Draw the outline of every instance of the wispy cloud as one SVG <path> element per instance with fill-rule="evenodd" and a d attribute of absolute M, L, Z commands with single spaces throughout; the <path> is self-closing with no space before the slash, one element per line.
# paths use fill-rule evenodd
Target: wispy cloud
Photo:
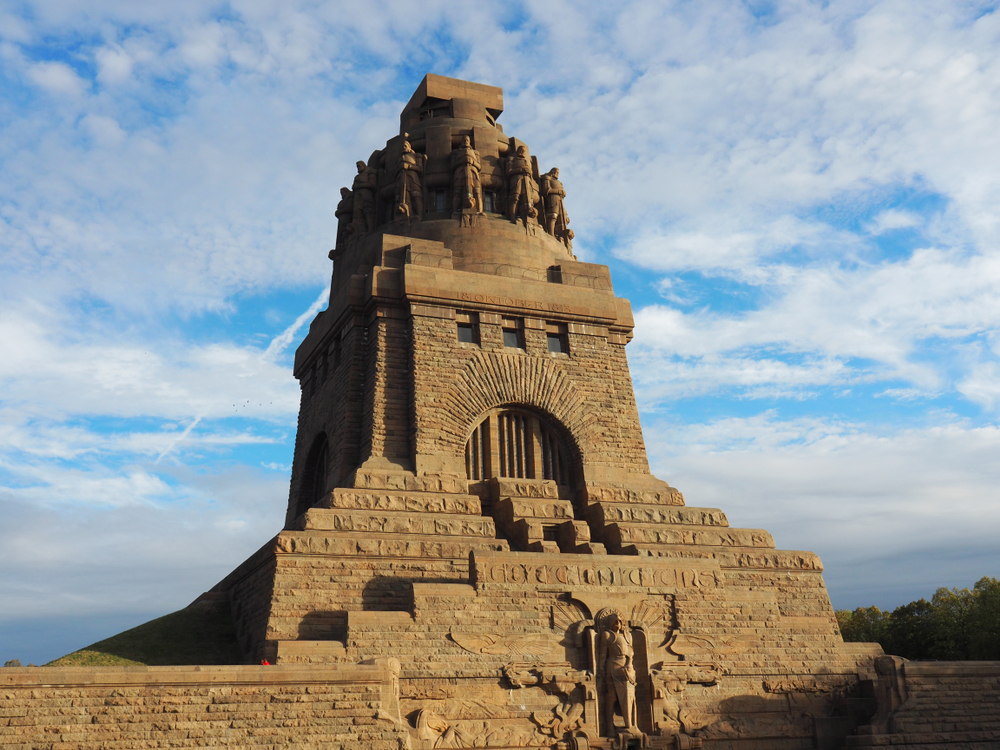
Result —
<path fill-rule="evenodd" d="M 293 341 L 303 325 L 312 321 L 315 316 L 327 303 L 329 296 L 329 291 L 324 288 L 312 305 L 297 318 L 295 322 L 272 340 L 262 355 L 265 360 L 274 361 L 278 355 L 282 354 Z"/>

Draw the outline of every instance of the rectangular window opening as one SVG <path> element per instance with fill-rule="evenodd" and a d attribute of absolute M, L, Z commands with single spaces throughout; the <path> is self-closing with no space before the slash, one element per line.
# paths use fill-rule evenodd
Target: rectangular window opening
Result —
<path fill-rule="evenodd" d="M 542 526 L 543 538 L 544 541 L 557 541 L 557 526 L 552 524 L 545 524 Z"/>
<path fill-rule="evenodd" d="M 475 331 L 473 325 L 466 323 L 457 324 L 458 341 L 464 343 L 476 343 Z"/>
<path fill-rule="evenodd" d="M 479 344 L 479 337 L 478 314 L 456 311 L 457 340 L 462 343 Z"/>
<path fill-rule="evenodd" d="M 501 323 L 504 346 L 510 348 L 524 349 L 523 320 L 516 318 L 503 318 Z"/>
<path fill-rule="evenodd" d="M 552 353 L 569 354 L 567 325 L 563 323 L 546 323 L 546 334 L 548 351 Z"/>

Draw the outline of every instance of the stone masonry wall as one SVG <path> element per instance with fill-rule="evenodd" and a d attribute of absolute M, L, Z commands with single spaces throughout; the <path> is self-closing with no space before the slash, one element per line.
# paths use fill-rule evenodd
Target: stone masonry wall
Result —
<path fill-rule="evenodd" d="M 214 747 L 263 748 L 308 748 L 398 750 L 406 746 L 406 730 L 394 721 L 377 715 L 399 716 L 393 674 L 380 666 L 310 667 L 292 666 L 75 668 L 9 668 L 0 670 L 0 747 L 21 750 L 75 750 Z"/>
<path fill-rule="evenodd" d="M 871 725 L 861 728 L 856 736 L 849 738 L 846 748 L 890 747 L 900 750 L 994 750 L 1000 747 L 1000 662 L 912 662 L 896 657 L 885 657 L 876 664 L 879 702 L 879 710 Z"/>
<path fill-rule="evenodd" d="M 294 519 L 303 485 L 306 457 L 317 435 L 326 433 L 328 441 L 328 463 L 326 470 L 331 481 L 336 483 L 357 466 L 362 427 L 363 399 L 367 353 L 367 336 L 360 315 L 347 316 L 342 327 L 332 332 L 322 345 L 322 353 L 303 377 L 288 508 L 286 523 Z"/>
<path fill-rule="evenodd" d="M 623 346 L 611 343 L 606 326 L 569 324 L 569 355 L 549 353 L 543 325 L 548 319 L 524 318 L 524 351 L 503 346 L 500 315 L 479 311 L 479 344 L 460 343 L 456 338 L 455 307 L 413 305 L 412 330 L 413 366 L 417 453 L 462 455 L 468 435 L 486 410 L 509 403 L 534 407 L 554 417 L 567 428 L 588 464 L 609 466 L 623 472 L 649 472 Z"/>

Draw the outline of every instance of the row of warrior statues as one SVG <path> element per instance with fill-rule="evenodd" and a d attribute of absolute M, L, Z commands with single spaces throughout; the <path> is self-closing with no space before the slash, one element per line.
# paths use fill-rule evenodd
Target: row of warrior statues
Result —
<path fill-rule="evenodd" d="M 569 220 L 564 206 L 565 190 L 559 179 L 559 169 L 554 168 L 536 178 L 537 170 L 523 145 L 518 145 L 513 156 L 499 159 L 505 184 L 506 211 L 501 211 L 498 204 L 490 207 L 493 212 L 503 213 L 514 223 L 521 221 L 525 227 L 536 222 L 570 249 L 574 233 L 568 226 Z M 379 180 L 379 171 L 362 161 L 357 161 L 358 172 L 351 189 L 344 187 L 336 211 L 338 222 L 337 247 L 341 247 L 352 239 L 374 231 L 378 223 L 377 203 Z M 478 151 L 472 147 L 469 136 L 461 136 L 460 145 L 451 151 L 452 188 L 451 211 L 466 220 L 469 216 L 487 213 L 481 176 L 482 160 Z M 393 219 L 422 219 L 424 214 L 424 171 L 427 155 L 415 152 L 405 134 L 401 151 L 395 167 Z M 493 198 L 499 205 L 499 196 Z"/>

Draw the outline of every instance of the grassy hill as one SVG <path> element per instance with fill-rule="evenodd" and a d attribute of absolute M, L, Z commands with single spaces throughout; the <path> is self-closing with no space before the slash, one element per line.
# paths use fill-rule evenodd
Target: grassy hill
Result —
<path fill-rule="evenodd" d="M 240 664 L 242 659 L 231 617 L 228 601 L 200 601 L 178 611 L 148 622 L 50 662 L 47 666 L 142 666 Z"/>

